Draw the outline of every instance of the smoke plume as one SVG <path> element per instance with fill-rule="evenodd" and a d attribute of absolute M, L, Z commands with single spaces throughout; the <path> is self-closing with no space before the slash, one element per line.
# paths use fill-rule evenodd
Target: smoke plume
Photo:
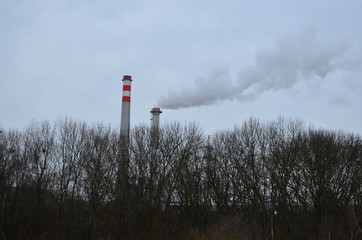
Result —
<path fill-rule="evenodd" d="M 159 99 L 158 104 L 161 108 L 168 109 L 174 109 L 191 107 L 209 105 L 228 100 L 235 100 L 242 101 L 251 100 L 266 91 L 271 90 L 289 89 L 299 81 L 310 79 L 323 79 L 327 75 L 338 70 L 353 70 L 361 67 L 361 59 L 351 59 L 348 55 L 348 44 L 329 44 L 318 41 L 316 37 L 316 31 L 310 30 L 293 39 L 286 39 L 280 42 L 272 49 L 262 50 L 257 52 L 255 58 L 255 64 L 247 69 L 241 72 L 234 82 L 226 69 L 216 71 L 207 78 L 198 78 L 194 80 L 195 86 L 190 89 L 182 89 L 178 91 L 172 91 Z"/>

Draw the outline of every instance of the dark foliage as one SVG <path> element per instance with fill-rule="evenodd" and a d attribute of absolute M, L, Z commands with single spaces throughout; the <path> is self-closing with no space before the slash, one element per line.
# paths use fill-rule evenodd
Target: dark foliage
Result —
<path fill-rule="evenodd" d="M 129 141 L 116 130 L 102 124 L 92 125 L 64 118 L 52 125 L 47 122 L 33 122 L 23 131 L 0 129 L 0 239 L 211 239 L 362 239 L 362 141 L 360 136 L 348 133 L 306 128 L 301 121 L 280 119 L 270 123 L 262 123 L 256 119 L 251 119 L 229 131 L 219 132 L 210 137 L 205 137 L 199 127 L 194 124 L 183 125 L 178 123 L 166 124 L 158 129 L 141 126 L 132 129 Z"/>

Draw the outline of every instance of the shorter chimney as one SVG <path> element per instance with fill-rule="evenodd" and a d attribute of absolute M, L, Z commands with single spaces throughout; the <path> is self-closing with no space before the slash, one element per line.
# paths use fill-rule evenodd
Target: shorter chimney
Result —
<path fill-rule="evenodd" d="M 159 119 L 160 115 L 162 112 L 160 108 L 154 107 L 156 108 L 152 108 L 150 112 L 151 112 L 151 127 L 154 128 L 158 128 L 159 126 Z"/>

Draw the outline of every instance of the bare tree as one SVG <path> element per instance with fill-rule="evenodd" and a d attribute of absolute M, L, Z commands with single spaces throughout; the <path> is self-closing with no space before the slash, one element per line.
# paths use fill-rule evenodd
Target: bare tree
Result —
<path fill-rule="evenodd" d="M 101 223 L 99 215 L 102 206 L 110 197 L 107 179 L 113 174 L 110 154 L 110 143 L 112 131 L 110 127 L 107 127 L 101 124 L 98 124 L 86 130 L 86 140 L 82 155 L 83 159 L 81 160 L 82 168 L 82 184 L 84 197 L 88 204 L 90 214 L 89 235 L 89 239 L 95 239 L 98 228 Z"/>
<path fill-rule="evenodd" d="M 49 216 L 45 210 L 49 204 L 49 185 L 54 174 L 54 170 L 52 162 L 52 158 L 54 154 L 55 144 L 55 133 L 54 128 L 52 128 L 49 122 L 32 122 L 26 129 L 23 138 L 24 144 L 23 159 L 26 169 L 22 169 L 25 174 L 25 181 L 22 185 L 25 195 L 28 199 L 27 203 L 29 204 L 25 213 L 27 216 L 29 225 L 26 227 L 33 229 L 35 234 L 45 234 L 50 223 L 49 219 L 53 220 L 51 216 Z"/>
<path fill-rule="evenodd" d="M 176 192 L 176 198 L 183 210 L 189 220 L 199 220 L 200 216 L 198 210 L 202 208 L 202 180 L 203 162 L 202 151 L 205 145 L 203 136 L 199 128 L 196 124 L 191 123 L 182 129 L 181 134 L 182 143 L 179 147 L 179 151 L 176 168 L 176 184 L 175 188 Z"/>
<path fill-rule="evenodd" d="M 305 135 L 305 141 L 302 152 L 299 159 L 301 164 L 300 171 L 298 176 L 300 185 L 298 194 L 300 202 L 306 212 L 310 212 L 313 214 L 314 228 L 315 233 L 323 231 L 323 228 L 329 228 L 329 234 L 338 234 L 338 231 L 333 231 L 338 224 L 342 223 L 337 219 L 342 219 L 347 208 L 352 202 L 354 191 L 359 184 L 356 181 L 357 172 L 354 170 L 358 161 L 358 154 L 359 144 L 355 141 L 353 136 L 342 133 L 310 129 Z"/>
<path fill-rule="evenodd" d="M 12 238 L 18 229 L 18 222 L 19 218 L 17 210 L 19 187 L 24 181 L 24 175 L 22 172 L 23 167 L 21 159 L 21 133 L 16 130 L 5 131 L 0 128 L 0 200 L 0 237 L 5 238 Z"/>
<path fill-rule="evenodd" d="M 292 192 L 296 190 L 299 191 L 298 186 L 294 181 L 295 173 L 299 171 L 298 167 L 298 154 L 301 148 L 300 142 L 304 130 L 303 122 L 299 120 L 287 120 L 283 118 L 278 119 L 280 120 L 269 123 L 267 129 L 267 137 L 268 155 L 266 159 L 266 164 L 268 175 L 270 198 L 270 203 L 271 233 L 272 237 L 277 239 L 283 236 L 295 237 L 294 230 L 292 227 L 294 215 L 298 212 L 299 206 Z"/>
<path fill-rule="evenodd" d="M 57 238 L 74 238 L 74 232 L 79 230 L 72 227 L 77 219 L 76 212 L 77 205 L 76 204 L 77 200 L 81 198 L 81 188 L 82 188 L 80 180 L 82 175 L 82 170 L 81 165 L 83 157 L 86 139 L 86 127 L 85 123 L 77 122 L 68 118 L 64 118 L 56 123 L 56 151 L 53 162 L 54 172 L 51 188 L 54 195 L 54 201 L 57 207 L 57 222 L 56 226 Z"/>

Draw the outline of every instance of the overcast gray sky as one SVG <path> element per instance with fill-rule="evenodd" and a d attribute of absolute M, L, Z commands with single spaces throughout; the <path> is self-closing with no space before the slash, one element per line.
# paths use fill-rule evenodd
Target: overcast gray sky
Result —
<path fill-rule="evenodd" d="M 207 135 L 219 130 L 229 129 L 252 116 L 265 121 L 275 120 L 280 116 L 303 119 L 307 124 L 326 129 L 347 131 L 362 134 L 362 1 L 358 0 L 146 0 L 101 0 L 0 0 L 0 126 L 7 128 L 23 128 L 32 120 L 54 120 L 67 116 L 80 121 L 109 123 L 118 128 L 120 119 L 122 75 L 132 75 L 131 125 L 149 124 L 150 108 L 157 106 L 162 107 L 161 121 L 197 122 Z"/>

